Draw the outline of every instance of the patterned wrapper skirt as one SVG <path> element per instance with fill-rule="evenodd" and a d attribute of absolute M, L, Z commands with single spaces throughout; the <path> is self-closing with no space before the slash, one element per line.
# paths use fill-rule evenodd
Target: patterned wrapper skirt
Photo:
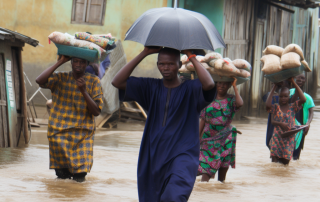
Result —
<path fill-rule="evenodd" d="M 290 136 L 292 137 L 282 138 L 279 134 L 275 133 L 274 133 L 272 138 L 270 142 L 271 147 L 270 151 L 270 155 L 271 157 L 274 156 L 279 158 L 283 158 L 289 160 L 292 158 L 295 146 L 295 135 Z"/>
<path fill-rule="evenodd" d="M 94 131 L 82 129 L 71 129 L 71 130 L 48 137 L 49 142 L 50 160 L 50 169 L 55 169 L 68 168 L 71 173 L 75 173 L 90 172 L 93 162 L 93 149 L 94 135 Z"/>
<path fill-rule="evenodd" d="M 199 165 L 198 170 L 198 174 L 207 174 L 213 177 L 220 167 L 227 168 L 230 166 L 235 169 L 235 158 L 236 136 L 237 136 L 236 127 L 230 126 L 219 132 L 214 135 L 214 136 L 207 138 L 201 140 L 200 147 Z"/>

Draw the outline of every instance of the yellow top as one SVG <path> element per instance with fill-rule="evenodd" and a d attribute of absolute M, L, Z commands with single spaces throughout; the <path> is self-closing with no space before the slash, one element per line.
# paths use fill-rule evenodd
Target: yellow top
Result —
<path fill-rule="evenodd" d="M 71 72 L 59 72 L 57 73 L 53 73 L 49 78 L 47 83 L 43 85 L 40 85 L 40 87 L 50 89 L 52 93 L 53 106 L 50 110 L 50 114 L 48 126 L 48 136 L 52 136 L 59 133 L 67 132 L 71 130 L 83 130 L 95 131 L 95 126 L 94 115 L 90 114 L 87 107 L 87 104 L 82 94 L 79 90 L 75 80 Z M 87 73 L 83 76 L 86 82 L 86 89 L 91 98 L 96 102 L 102 111 L 103 104 L 102 95 L 103 95 L 99 78 L 91 74 Z"/>

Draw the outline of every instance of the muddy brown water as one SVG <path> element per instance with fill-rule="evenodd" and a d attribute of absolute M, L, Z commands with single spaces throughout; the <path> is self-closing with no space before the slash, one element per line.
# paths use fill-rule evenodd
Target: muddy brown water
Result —
<path fill-rule="evenodd" d="M 46 136 L 46 126 L 32 130 L 32 139 L 28 147 L 0 149 L 0 201 L 98 201 L 138 201 L 136 171 L 139 149 L 143 127 L 143 123 L 120 123 L 118 130 L 101 130 L 96 132 L 94 151 L 94 163 L 91 172 L 87 177 L 87 181 L 83 183 L 77 183 L 71 180 L 57 180 L 53 170 L 48 170 L 49 160 L 48 142 Z M 235 122 L 234 124 L 243 134 L 237 136 L 236 161 L 236 169 L 230 169 L 227 175 L 226 182 L 223 184 L 214 179 L 207 183 L 200 182 L 200 177 L 198 177 L 189 201 L 197 202 L 202 201 L 320 201 L 320 154 L 320 128 L 320 113 L 315 113 L 315 119 L 308 135 L 299 161 L 292 161 L 289 166 L 271 163 L 269 157 L 269 152 L 265 144 L 266 119 L 259 119 L 249 122 Z"/>

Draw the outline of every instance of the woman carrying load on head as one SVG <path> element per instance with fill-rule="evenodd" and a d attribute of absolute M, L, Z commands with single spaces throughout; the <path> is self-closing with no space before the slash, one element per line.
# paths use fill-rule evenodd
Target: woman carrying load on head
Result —
<path fill-rule="evenodd" d="M 313 119 L 313 107 L 315 107 L 314 101 L 310 95 L 304 92 L 304 94 L 306 98 L 306 102 L 302 105 L 302 109 L 297 112 L 295 116 L 295 121 L 296 125 L 307 125 L 307 127 L 297 133 L 295 139 L 296 144 L 295 145 L 295 149 L 293 155 L 293 159 L 295 160 L 299 160 L 301 151 L 303 149 L 305 137 L 308 133 L 312 119 Z M 301 74 L 295 77 L 297 85 L 303 90 L 304 85 L 306 80 L 305 79 L 305 74 Z M 290 95 L 291 99 L 290 102 L 292 103 L 298 100 L 299 100 L 299 95 L 295 88 L 291 89 L 290 90 Z"/>
<path fill-rule="evenodd" d="M 279 94 L 279 103 L 272 104 L 272 96 L 276 88 L 276 86 L 273 87 L 269 96 L 266 103 L 266 108 L 268 112 L 272 114 L 271 117 L 272 118 L 271 122 L 275 127 L 272 138 L 270 142 L 270 155 L 273 162 L 279 162 L 286 165 L 289 164 L 293 154 L 294 148 L 294 144 L 295 134 L 290 134 L 290 132 L 288 136 L 285 136 L 285 132 L 290 131 L 291 128 L 295 127 L 295 114 L 302 108 L 302 104 L 306 103 L 306 98 L 300 88 L 295 82 L 292 77 L 290 80 L 298 93 L 300 99 L 293 103 L 289 103 L 290 95 L 289 88 L 285 87 L 281 87 Z"/>
<path fill-rule="evenodd" d="M 200 151 L 198 173 L 203 175 L 201 181 L 208 181 L 215 176 L 216 172 L 219 171 L 218 180 L 222 182 L 224 181 L 229 167 L 235 168 L 235 152 L 237 129 L 231 125 L 232 120 L 235 114 L 243 104 L 243 101 L 237 89 L 236 84 L 237 80 L 235 79 L 232 84 L 229 82 L 216 82 L 217 90 L 217 97 L 212 103 L 202 110 L 200 117 L 200 125 L 199 129 L 200 137 Z M 234 87 L 235 95 L 228 94 L 227 92 L 231 85 Z"/>
<path fill-rule="evenodd" d="M 275 84 L 276 88 L 272 97 L 272 104 L 279 103 L 279 90 L 283 87 L 288 87 L 288 89 L 290 85 L 288 81 L 287 80 L 277 83 L 272 83 L 272 88 Z M 267 127 L 266 134 L 266 145 L 270 151 L 270 142 L 273 135 L 274 130 L 274 126 L 271 123 L 271 115 L 269 112 L 268 117 Z M 263 102 L 265 102 L 266 104 L 267 99 L 270 94 L 270 92 L 267 92 L 262 98 Z"/>
<path fill-rule="evenodd" d="M 48 129 L 47 135 L 49 143 L 50 165 L 50 169 L 55 169 L 56 174 L 59 179 L 72 179 L 78 182 L 85 182 L 85 177 L 92 167 L 93 163 L 93 147 L 95 131 L 95 116 L 99 115 L 103 106 L 102 91 L 99 78 L 84 71 L 89 62 L 82 58 L 71 58 L 61 55 L 55 64 L 44 71 L 37 77 L 36 81 L 41 88 L 51 89 L 52 99 L 52 103 L 47 103 L 53 106 L 52 107 L 49 114 Z M 55 70 L 65 63 L 71 59 L 72 71 L 68 72 L 55 72 Z"/>

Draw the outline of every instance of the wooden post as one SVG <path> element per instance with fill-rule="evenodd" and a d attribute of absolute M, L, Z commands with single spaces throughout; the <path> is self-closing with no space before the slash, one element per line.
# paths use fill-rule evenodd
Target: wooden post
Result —
<path fill-rule="evenodd" d="M 34 124 L 35 122 L 35 118 L 32 111 L 30 104 L 31 103 L 26 104 L 29 106 L 29 110 L 31 115 L 32 121 Z"/>
<path fill-rule="evenodd" d="M 144 117 L 147 119 L 147 115 L 142 107 L 136 102 L 134 102 L 136 105 L 140 110 Z"/>
<path fill-rule="evenodd" d="M 194 80 L 195 78 L 194 72 L 191 72 L 191 80 Z"/>
<path fill-rule="evenodd" d="M 35 114 L 35 118 L 38 118 L 37 115 L 36 111 L 33 100 L 31 100 L 33 108 Z"/>
<path fill-rule="evenodd" d="M 28 117 L 27 110 L 27 96 L 25 84 L 24 79 L 24 72 L 22 60 L 22 47 L 20 51 L 18 51 L 20 74 L 21 83 L 20 81 L 21 87 L 21 111 L 23 115 L 23 128 L 25 140 L 25 144 L 28 144 L 30 137 L 28 129 L 28 125 L 27 118 Z"/>
<path fill-rule="evenodd" d="M 7 107 L 8 107 L 7 104 L 6 87 L 5 78 L 5 70 L 4 61 L 2 56 L 4 55 L 0 54 L 0 101 L 1 99 L 3 103 L 4 104 L 0 105 L 0 116 L 2 116 L 2 120 L 0 123 L 0 130 L 2 130 L 3 139 L 4 143 L 2 146 L 5 147 L 9 147 L 9 141 L 8 124 Z M 0 134 L 1 136 L 1 131 Z"/>

